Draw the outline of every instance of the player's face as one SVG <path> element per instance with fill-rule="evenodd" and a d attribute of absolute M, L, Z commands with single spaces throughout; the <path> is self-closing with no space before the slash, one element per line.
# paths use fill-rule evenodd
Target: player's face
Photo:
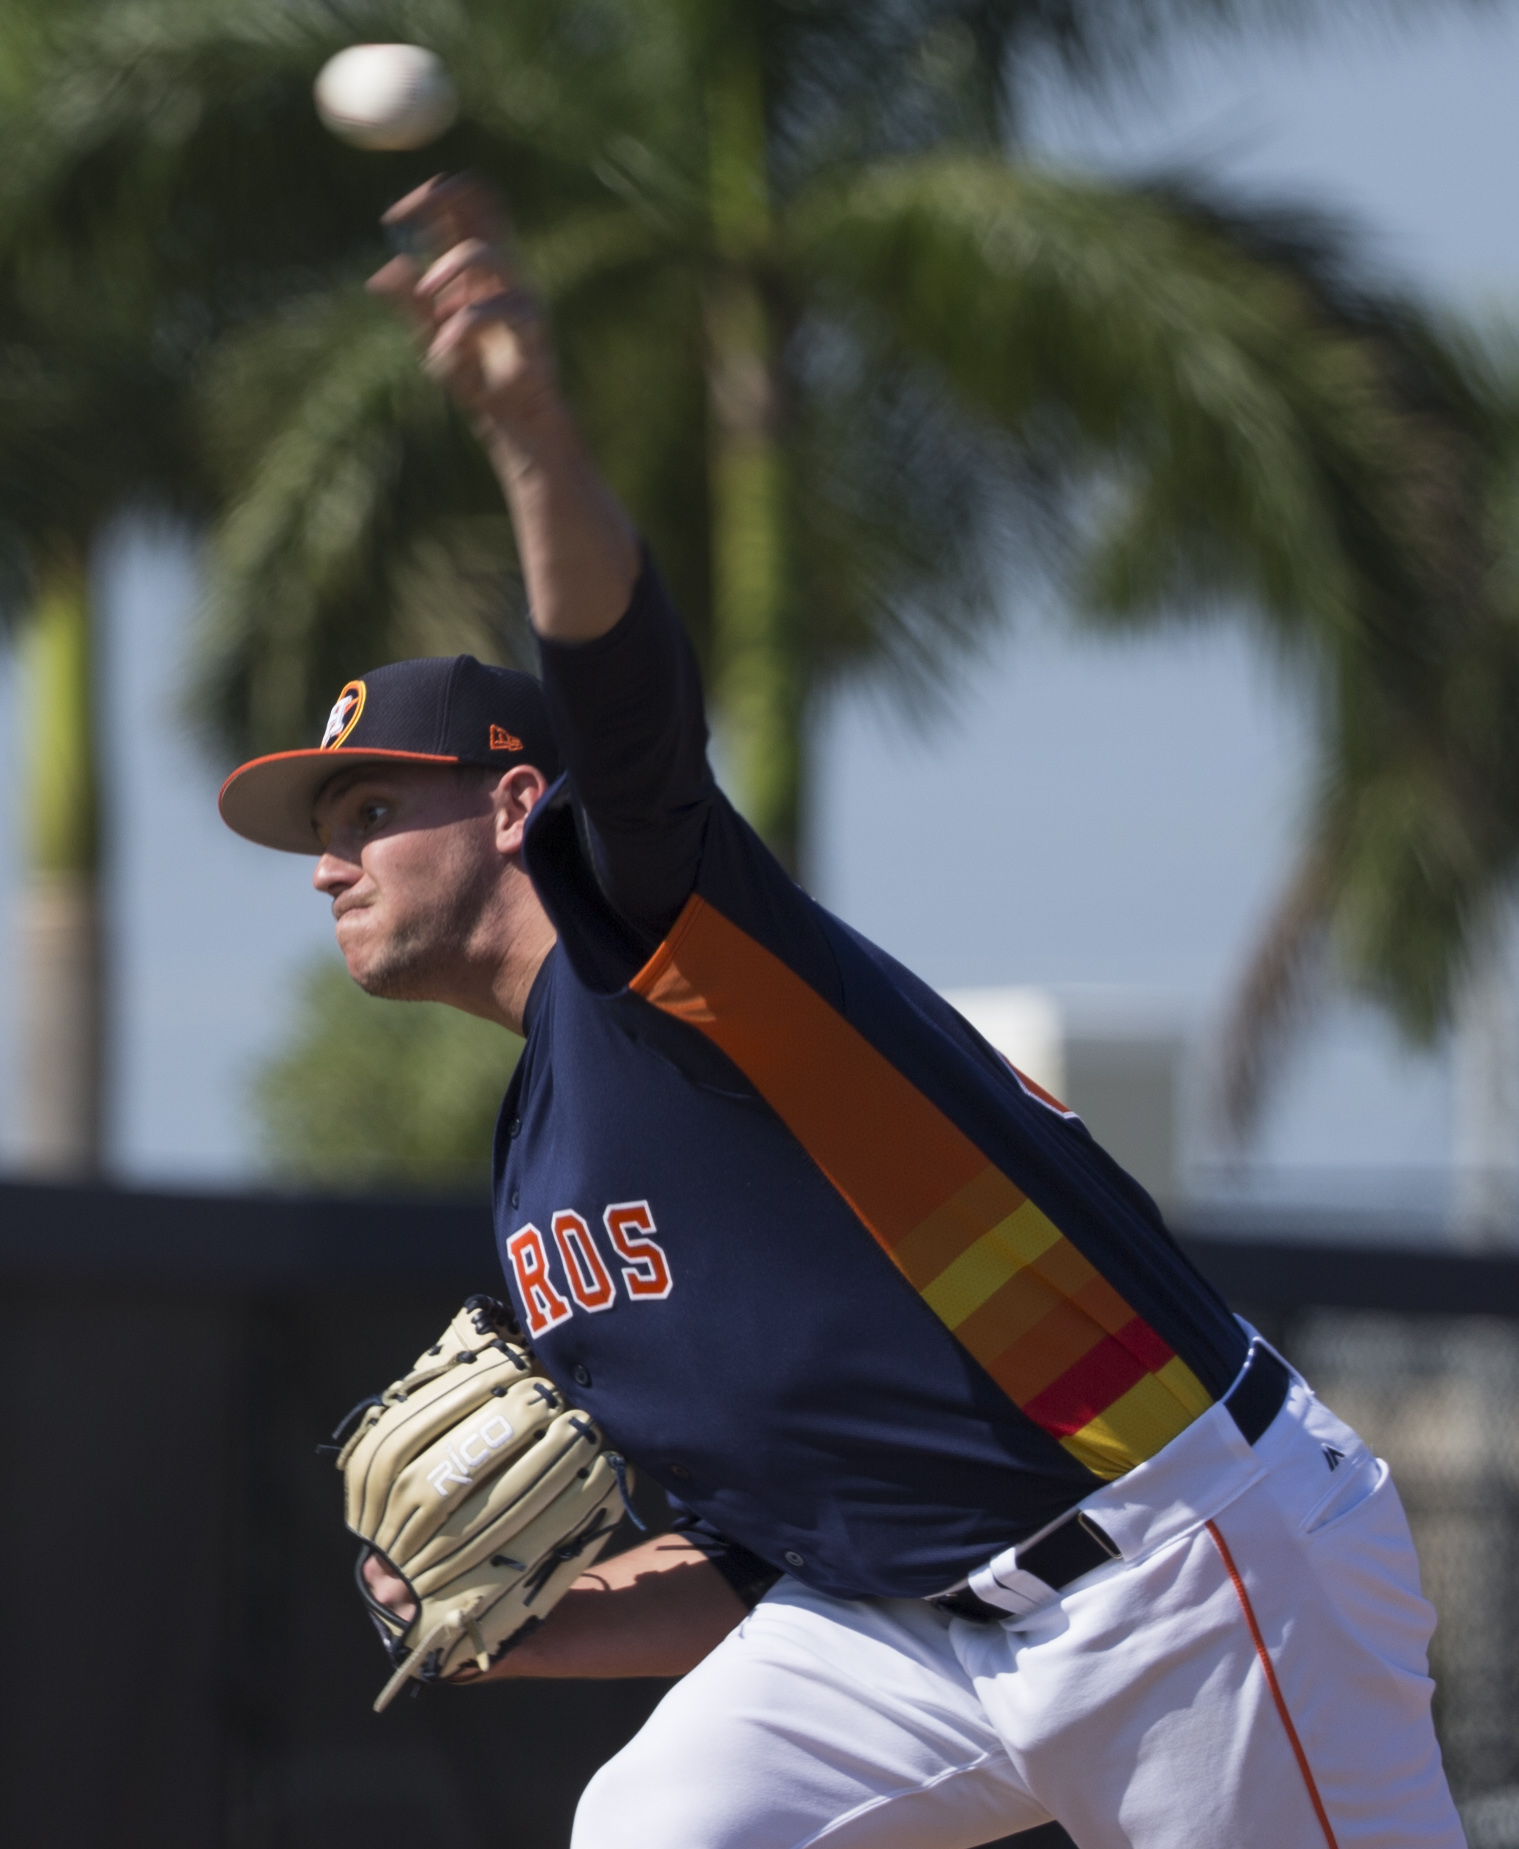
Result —
<path fill-rule="evenodd" d="M 312 880 L 331 899 L 337 939 L 353 978 L 371 994 L 401 999 L 445 998 L 454 986 L 461 966 L 479 953 L 481 932 L 488 928 L 501 875 L 493 809 L 485 783 L 461 778 L 442 767 L 400 765 L 342 773 L 322 792 L 313 814 L 323 851 Z"/>

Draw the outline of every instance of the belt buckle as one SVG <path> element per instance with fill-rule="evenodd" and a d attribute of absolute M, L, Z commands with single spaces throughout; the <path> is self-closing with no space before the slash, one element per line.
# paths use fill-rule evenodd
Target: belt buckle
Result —
<path fill-rule="evenodd" d="M 969 1576 L 968 1588 L 985 1602 L 1014 1617 L 1025 1616 L 1051 1602 L 1060 1591 L 1021 1563 L 1020 1548 L 1029 1545 L 1024 1543 L 1006 1550 Z M 1058 1526 L 1075 1518 L 1067 1516 Z"/>
<path fill-rule="evenodd" d="M 1009 1550 L 969 1576 L 969 1589 L 985 1602 L 1012 1617 L 1023 1617 L 1045 1606 L 1057 1596 L 1057 1590 L 1030 1572 L 1016 1565 L 1016 1550 Z"/>
<path fill-rule="evenodd" d="M 1041 1535 L 1004 1552 L 969 1577 L 969 1587 L 979 1598 L 1017 1617 L 1023 1617 L 1049 1603 L 1066 1587 L 1108 1561 L 1121 1557 L 1122 1550 L 1086 1511 L 1078 1507 Z M 1047 1579 L 1031 1569 L 1034 1558 L 1053 1578 Z"/>

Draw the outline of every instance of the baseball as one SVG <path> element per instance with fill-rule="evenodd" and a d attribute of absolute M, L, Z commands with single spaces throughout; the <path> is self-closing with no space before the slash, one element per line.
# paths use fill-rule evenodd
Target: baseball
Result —
<path fill-rule="evenodd" d="M 403 43 L 357 44 L 335 55 L 323 66 L 314 84 L 316 106 L 323 123 L 338 139 L 367 150 L 404 150 L 418 148 L 438 138 L 454 122 L 459 104 L 455 87 L 442 60 L 425 48 Z"/>

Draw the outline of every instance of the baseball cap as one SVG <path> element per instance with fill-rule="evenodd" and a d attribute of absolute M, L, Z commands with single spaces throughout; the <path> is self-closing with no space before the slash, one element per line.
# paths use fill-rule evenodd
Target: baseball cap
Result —
<path fill-rule="evenodd" d="M 320 853 L 311 813 L 321 789 L 336 773 L 358 764 L 396 762 L 482 765 L 507 770 L 518 764 L 532 764 L 551 779 L 559 775 L 560 761 L 541 684 L 527 673 L 483 664 L 470 655 L 404 661 L 381 667 L 345 684 L 332 708 L 319 746 L 258 757 L 235 770 L 222 786 L 217 804 L 224 820 L 234 831 L 262 845 L 299 853 Z"/>

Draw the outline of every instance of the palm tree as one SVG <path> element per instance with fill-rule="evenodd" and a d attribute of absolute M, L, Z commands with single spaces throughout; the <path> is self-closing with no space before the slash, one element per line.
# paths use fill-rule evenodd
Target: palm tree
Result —
<path fill-rule="evenodd" d="M 22 911 L 27 1080 L 21 1155 L 30 1170 L 55 1174 L 92 1173 L 100 1166 L 104 1134 L 105 1008 L 100 882 L 102 847 L 90 562 L 94 539 L 124 506 L 184 502 L 191 497 L 183 443 L 184 381 L 170 351 L 147 338 L 152 319 L 127 270 L 106 298 L 85 286 L 59 249 L 17 236 L 0 253 L 0 621 L 21 631 L 25 654 L 27 753 L 26 829 L 28 864 Z M 0 109 L 15 102 L 16 43 L 29 21 L 20 8 L 8 17 L 0 52 Z"/>
<path fill-rule="evenodd" d="M 1077 80 L 1102 81 L 1187 18 L 1141 0 L 810 0 L 523 0 L 508 10 L 476 0 L 238 6 L 222 0 L 79 5 L 32 60 L 29 99 L 1 124 L 0 248 L 40 241 L 107 279 L 118 263 L 150 279 L 152 344 L 192 378 L 216 519 L 202 697 L 226 749 L 274 748 L 306 738 L 338 683 L 382 657 L 465 645 L 508 656 L 520 645 L 510 534 L 477 447 L 418 371 L 405 337 L 358 286 L 380 254 L 373 227 L 381 206 L 439 163 L 484 170 L 512 200 L 527 264 L 553 309 L 566 383 L 608 473 L 652 539 L 695 634 L 713 685 L 727 782 L 773 846 L 797 858 L 809 713 L 837 676 L 871 671 L 921 689 L 943 681 L 995 614 L 1012 539 L 1059 571 L 1089 614 L 1131 624 L 1236 598 L 1317 677 L 1346 749 L 1413 735 L 1420 664 L 1476 625 L 1478 512 L 1492 446 L 1482 384 L 1414 307 L 1360 285 L 1342 240 L 1309 220 L 1240 209 L 1181 179 L 1126 184 L 1046 171 L 1018 156 L 1023 73 L 1055 59 Z M 464 92 L 462 124 L 425 156 L 362 156 L 327 139 L 310 110 L 309 81 L 327 54 L 356 38 L 422 41 L 446 57 Z M 1345 839 L 1325 824 L 1298 888 L 1310 892 Z"/>
<path fill-rule="evenodd" d="M 354 36 L 415 38 L 442 52 L 464 88 L 464 123 L 427 161 L 467 162 L 501 181 L 558 326 L 566 377 L 610 473 L 655 541 L 708 659 L 731 783 L 765 834 L 795 857 L 810 705 L 831 676 L 871 665 L 921 679 L 942 674 L 997 606 L 998 536 L 1036 524 L 1057 533 L 1089 598 L 1112 607 L 1236 588 L 1305 649 L 1389 624 L 1413 631 L 1448 587 L 1439 576 L 1459 498 L 1428 495 L 1429 478 L 1471 449 L 1481 419 L 1462 378 L 1410 307 L 1357 291 L 1329 234 L 1224 207 L 1179 184 L 1141 186 L 1048 174 L 1013 158 L 1021 61 L 1039 49 L 1090 75 L 1134 53 L 1163 21 L 1148 6 L 1096 0 L 918 0 L 890 9 L 826 0 L 799 9 L 755 0 L 558 4 L 233 7 L 214 0 L 92 9 L 56 43 L 25 137 L 18 187 L 86 243 L 129 226 L 155 249 L 163 301 L 206 317 L 205 413 L 226 515 L 217 531 L 211 683 L 224 727 L 240 744 L 281 745 L 305 733 L 337 676 L 401 646 L 500 615 L 512 555 L 491 482 L 457 421 L 418 378 L 406 342 L 354 286 L 374 257 L 373 207 L 426 168 L 417 159 L 355 155 L 324 140 L 306 96 L 321 59 Z M 1096 481 L 1101 495 L 1072 516 L 1071 485 Z"/>
<path fill-rule="evenodd" d="M 1452 337 L 1472 392 L 1488 410 L 1488 438 L 1469 459 L 1468 535 L 1444 565 L 1449 588 L 1420 627 L 1370 629 L 1324 659 L 1320 686 L 1318 779 L 1299 857 L 1265 928 L 1235 1002 L 1226 1048 L 1226 1104 L 1234 1125 L 1246 1129 L 1258 1111 L 1269 1080 L 1327 978 L 1339 978 L 1387 1007 L 1411 1043 L 1428 1045 L 1462 1013 L 1464 1033 L 1509 1040 L 1513 1024 L 1483 1017 L 1512 1004 L 1502 970 L 1505 932 L 1519 863 L 1519 328 L 1494 328 L 1488 335 Z M 1499 1076 L 1489 1047 L 1480 1086 L 1490 1090 Z M 1519 1074 L 1501 1075 L 1509 1089 Z"/>

